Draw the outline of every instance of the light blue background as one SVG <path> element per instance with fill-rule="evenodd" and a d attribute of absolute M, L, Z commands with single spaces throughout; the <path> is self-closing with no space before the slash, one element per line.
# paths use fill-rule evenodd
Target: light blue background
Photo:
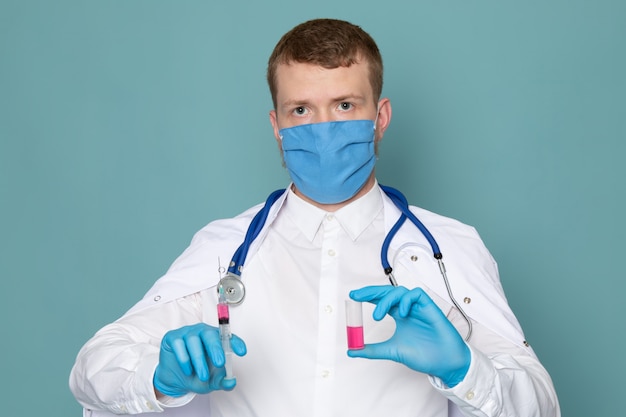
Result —
<path fill-rule="evenodd" d="M 354 1 L 281 2 L 277 1 L 0 1 L 0 255 L 2 416 L 78 416 L 80 409 L 67 389 L 67 377 L 78 349 L 94 332 L 132 306 L 187 245 L 193 233 L 210 220 L 236 214 L 288 183 L 267 118 L 271 103 L 264 79 L 267 56 L 281 35 L 297 23 L 315 17 L 345 18 L 363 26 L 378 42 L 387 66 L 384 94 L 392 99 L 393 121 L 382 145 L 378 171 L 380 181 L 401 188 L 413 203 L 475 225 L 498 261 L 508 298 L 534 348 L 554 378 L 565 417 L 618 416 L 626 385 L 625 336 L 624 221 L 626 126 L 626 5 L 620 1 Z"/>

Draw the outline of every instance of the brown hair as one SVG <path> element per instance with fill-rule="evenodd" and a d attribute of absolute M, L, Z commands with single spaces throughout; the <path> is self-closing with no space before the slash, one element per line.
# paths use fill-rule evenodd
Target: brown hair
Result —
<path fill-rule="evenodd" d="M 376 103 L 381 96 L 383 81 L 383 63 L 378 47 L 370 35 L 357 26 L 345 21 L 333 19 L 316 19 L 299 24 L 284 35 L 276 45 L 268 61 L 267 78 L 274 106 L 276 107 L 276 96 L 277 92 L 276 79 L 276 71 L 279 64 L 288 64 L 294 62 L 318 65 L 328 69 L 332 69 L 340 67 L 348 67 L 362 59 L 369 64 L 369 76 Z"/>

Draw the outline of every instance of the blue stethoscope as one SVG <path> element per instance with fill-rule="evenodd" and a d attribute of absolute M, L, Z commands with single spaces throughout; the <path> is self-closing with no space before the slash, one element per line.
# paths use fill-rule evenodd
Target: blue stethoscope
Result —
<path fill-rule="evenodd" d="M 400 191 L 391 187 L 380 185 L 381 188 L 401 212 L 400 216 L 385 238 L 381 248 L 381 261 L 384 272 L 393 286 L 399 286 L 393 274 L 393 269 L 388 260 L 388 253 L 390 244 L 393 238 L 408 218 L 416 226 L 426 239 L 431 247 L 435 259 L 436 259 L 450 299 L 468 324 L 468 329 L 465 340 L 469 340 L 472 332 L 472 322 L 453 296 L 447 276 L 442 254 L 436 241 L 430 232 L 416 216 L 410 211 L 408 201 Z M 255 215 L 249 226 L 242 243 L 235 252 L 230 263 L 225 276 L 221 278 L 217 288 L 223 288 L 226 300 L 229 304 L 236 305 L 240 304 L 245 296 L 245 287 L 241 279 L 241 272 L 250 247 L 263 228 L 273 204 L 284 194 L 285 189 L 279 189 L 270 194 L 261 210 Z"/>

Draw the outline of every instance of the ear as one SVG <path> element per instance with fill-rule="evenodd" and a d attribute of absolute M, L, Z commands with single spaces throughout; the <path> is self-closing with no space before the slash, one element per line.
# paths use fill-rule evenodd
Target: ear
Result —
<path fill-rule="evenodd" d="M 376 125 L 375 142 L 377 143 L 381 141 L 387 128 L 389 125 L 391 120 L 392 112 L 390 101 L 388 98 L 383 98 L 379 100 L 378 107 L 378 116 Z"/>
<path fill-rule="evenodd" d="M 275 138 L 278 143 L 280 149 L 281 148 L 282 149 L 280 136 L 279 133 L 279 128 L 277 120 L 277 115 L 275 110 L 271 110 L 269 114 L 270 122 L 272 126 Z"/>

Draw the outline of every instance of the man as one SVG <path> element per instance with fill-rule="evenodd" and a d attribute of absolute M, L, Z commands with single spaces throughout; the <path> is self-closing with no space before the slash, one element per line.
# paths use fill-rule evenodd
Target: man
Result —
<path fill-rule="evenodd" d="M 446 256 L 447 283 L 426 239 L 408 220 L 388 243 L 386 237 L 402 214 L 403 204 L 394 205 L 394 194 L 378 185 L 374 174 L 375 150 L 391 120 L 390 100 L 382 98 L 382 60 L 374 40 L 357 26 L 338 20 L 318 19 L 296 26 L 279 41 L 268 63 L 268 78 L 274 106 L 269 118 L 293 184 L 267 208 L 255 207 L 235 218 L 213 222 L 196 234 L 190 246 L 138 304 L 117 321 L 103 328 L 80 350 L 69 385 L 88 416 L 160 412 L 174 416 L 447 416 L 560 416 L 559 406 L 550 378 L 526 342 L 504 296 L 494 261 L 472 228 L 413 206 L 411 210 L 430 231 Z M 237 356 L 229 358 L 237 378 L 226 377 L 225 356 L 218 331 L 216 314 L 219 259 L 229 259 L 239 247 L 251 222 L 258 234 L 242 262 L 241 281 L 246 285 L 244 302 L 229 309 L 234 334 L 229 346 Z M 365 348 L 346 351 L 343 301 L 349 297 L 372 307 L 365 318 Z M 380 261 L 382 245 L 399 286 L 389 285 Z M 259 212 L 268 216 L 264 223 L 252 218 Z M 463 309 L 453 295 L 465 301 Z"/>

